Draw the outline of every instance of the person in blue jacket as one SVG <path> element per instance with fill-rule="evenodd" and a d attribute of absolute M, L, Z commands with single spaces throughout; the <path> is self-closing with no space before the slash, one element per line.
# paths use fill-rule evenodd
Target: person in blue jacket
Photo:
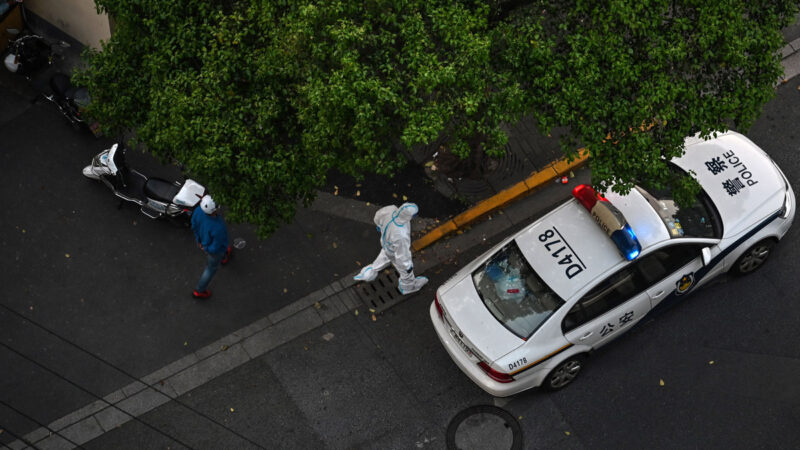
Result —
<path fill-rule="evenodd" d="M 226 224 L 218 211 L 218 207 L 210 195 L 206 195 L 201 199 L 199 212 L 196 208 L 192 215 L 191 224 L 197 244 L 207 254 L 207 265 L 201 276 L 196 288 L 193 292 L 193 298 L 207 298 L 211 296 L 211 292 L 207 287 L 221 264 L 227 263 L 230 253 Z"/>

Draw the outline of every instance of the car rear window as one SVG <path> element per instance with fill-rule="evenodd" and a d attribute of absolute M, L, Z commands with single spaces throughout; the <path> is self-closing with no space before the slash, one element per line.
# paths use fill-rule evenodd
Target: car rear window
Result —
<path fill-rule="evenodd" d="M 494 317 L 513 333 L 524 339 L 532 335 L 547 319 L 551 315 L 565 302 L 553 292 L 533 270 L 520 251 L 516 243 L 512 241 L 497 252 L 485 263 L 473 272 L 472 276 L 475 287 L 483 302 Z"/>

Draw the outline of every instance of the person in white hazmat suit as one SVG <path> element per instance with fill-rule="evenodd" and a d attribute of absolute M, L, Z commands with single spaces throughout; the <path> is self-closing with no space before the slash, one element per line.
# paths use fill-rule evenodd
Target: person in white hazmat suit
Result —
<path fill-rule="evenodd" d="M 399 208 L 393 205 L 386 206 L 378 210 L 374 217 L 374 221 L 381 235 L 381 244 L 382 248 L 376 259 L 371 264 L 364 267 L 354 279 L 360 281 L 372 281 L 376 279 L 380 271 L 392 263 L 399 274 L 398 290 L 404 295 L 419 291 L 429 280 L 424 276 L 414 277 L 411 249 L 411 220 L 418 212 L 418 206 L 413 203 L 404 203 Z"/>

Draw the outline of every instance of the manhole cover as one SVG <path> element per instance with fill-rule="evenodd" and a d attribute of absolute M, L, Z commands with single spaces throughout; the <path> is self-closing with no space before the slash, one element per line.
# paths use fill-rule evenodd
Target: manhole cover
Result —
<path fill-rule="evenodd" d="M 521 425 L 510 413 L 503 409 L 492 405 L 478 405 L 466 409 L 458 413 L 449 423 L 446 434 L 446 445 L 449 450 L 481 450 L 485 449 L 498 450 L 512 449 L 517 450 L 522 448 L 523 440 Z"/>
<path fill-rule="evenodd" d="M 374 281 L 370 282 L 361 282 L 355 285 L 353 288 L 359 298 L 367 308 L 379 312 L 383 311 L 396 304 L 403 299 L 403 295 L 398 291 L 398 277 L 396 271 L 392 268 L 382 271 Z"/>

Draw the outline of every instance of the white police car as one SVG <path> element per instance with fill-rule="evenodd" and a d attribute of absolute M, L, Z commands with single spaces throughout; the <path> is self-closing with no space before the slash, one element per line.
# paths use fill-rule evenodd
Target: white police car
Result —
<path fill-rule="evenodd" d="M 686 153 L 673 161 L 675 170 L 693 173 L 703 189 L 692 208 L 678 208 L 668 192 L 648 191 L 638 186 L 626 196 L 609 193 L 605 199 L 583 184 L 575 188 L 572 198 L 463 268 L 437 290 L 436 299 L 430 306 L 431 319 L 438 335 L 453 360 L 476 383 L 493 396 L 508 396 L 539 385 L 552 390 L 566 386 L 578 375 L 584 364 L 586 354 L 627 331 L 651 311 L 665 307 L 726 270 L 742 275 L 760 267 L 790 226 L 794 217 L 795 197 L 787 179 L 766 153 L 741 134 L 729 132 L 707 141 L 695 137 L 686 139 Z"/>

